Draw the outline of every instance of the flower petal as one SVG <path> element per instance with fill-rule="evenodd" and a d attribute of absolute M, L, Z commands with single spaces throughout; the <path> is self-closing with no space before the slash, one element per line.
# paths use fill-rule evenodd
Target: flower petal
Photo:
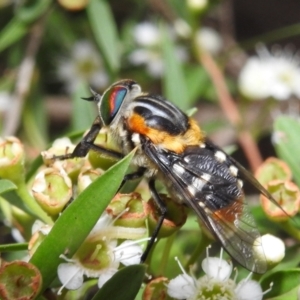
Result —
<path fill-rule="evenodd" d="M 232 271 L 232 264 L 220 258 L 216 257 L 206 257 L 202 262 L 202 268 L 205 273 L 210 277 L 221 281 L 227 280 L 230 276 Z"/>
<path fill-rule="evenodd" d="M 263 297 L 263 292 L 261 287 L 259 283 L 253 280 L 249 280 L 245 279 L 239 282 L 235 290 L 236 294 L 238 300 L 261 300 Z"/>
<path fill-rule="evenodd" d="M 196 288 L 195 283 L 192 277 L 186 274 L 182 274 L 171 280 L 167 286 L 167 292 L 169 296 L 174 298 L 177 299 L 186 299 L 196 294 Z"/>
<path fill-rule="evenodd" d="M 78 266 L 72 263 L 63 263 L 58 266 L 58 277 L 59 279 L 62 283 L 65 288 L 72 290 L 78 289 L 83 283 L 83 270 Z"/>
<path fill-rule="evenodd" d="M 141 263 L 140 262 L 141 256 L 143 252 L 143 251 L 140 245 L 129 240 L 123 242 L 120 246 L 116 248 L 114 252 L 115 254 L 115 260 L 120 261 L 123 265 L 127 266 L 137 264 Z"/>

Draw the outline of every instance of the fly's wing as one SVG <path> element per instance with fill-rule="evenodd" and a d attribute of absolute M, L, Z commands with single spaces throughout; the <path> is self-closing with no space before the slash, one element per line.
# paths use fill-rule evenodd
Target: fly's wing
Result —
<path fill-rule="evenodd" d="M 258 181 L 253 175 L 238 162 L 233 158 L 229 156 L 226 154 L 227 159 L 234 165 L 238 168 L 241 177 L 242 177 L 247 181 L 259 192 L 265 196 L 274 204 L 279 208 L 288 216 L 287 212 L 286 212 L 274 198 Z M 218 151 L 222 151 L 223 152 L 220 148 L 209 142 L 206 142 L 207 147 L 210 149 L 214 149 Z"/>
<path fill-rule="evenodd" d="M 244 195 L 239 184 L 239 180 L 236 174 L 238 170 L 232 163 L 224 152 L 220 150 L 215 151 L 211 148 L 193 146 L 189 147 L 181 154 L 177 154 L 159 149 L 148 140 L 144 148 L 145 153 L 156 165 L 164 175 L 167 180 L 171 181 L 173 196 L 181 199 L 194 210 L 215 237 L 220 241 L 222 245 L 232 258 L 249 270 L 258 273 L 264 273 L 266 270 L 266 262 L 260 242 L 260 235 L 253 217 L 244 201 Z M 258 260 L 256 253 L 262 253 Z"/>

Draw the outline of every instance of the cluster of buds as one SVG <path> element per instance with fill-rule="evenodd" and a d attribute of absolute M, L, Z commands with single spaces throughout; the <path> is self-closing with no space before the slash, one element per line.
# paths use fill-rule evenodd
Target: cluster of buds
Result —
<path fill-rule="evenodd" d="M 146 227 L 146 220 L 148 220 L 150 235 L 157 222 L 157 208 L 151 199 L 147 202 L 143 200 L 140 193 L 134 192 L 128 194 L 119 193 L 114 197 L 97 223 L 84 242 L 72 257 L 68 258 L 62 253 L 60 257 L 65 261 L 58 266 L 58 277 L 63 285 L 59 292 L 60 294 L 63 287 L 72 290 L 80 288 L 83 284 L 85 277 L 97 279 L 99 288 L 117 271 L 120 265 L 139 264 L 143 250 L 139 243 L 148 241 L 148 231 Z M 49 150 L 42 153 L 44 165 L 37 174 L 32 184 L 32 193 L 37 202 L 44 211 L 54 219 L 58 218 L 70 201 L 74 199 L 108 168 L 115 162 L 111 158 L 102 157 L 92 150 L 87 157 L 62 160 L 52 158 L 70 153 L 76 148 L 66 137 L 55 142 Z M 163 237 L 171 235 L 183 225 L 187 217 L 185 210 L 166 196 L 162 195 L 167 204 L 170 212 L 163 224 L 162 229 Z M 33 234 L 29 244 L 29 251 L 31 256 L 46 237 L 53 227 L 37 222 L 33 229 Z M 106 132 L 101 132 L 94 143 L 114 149 L 113 144 Z"/>

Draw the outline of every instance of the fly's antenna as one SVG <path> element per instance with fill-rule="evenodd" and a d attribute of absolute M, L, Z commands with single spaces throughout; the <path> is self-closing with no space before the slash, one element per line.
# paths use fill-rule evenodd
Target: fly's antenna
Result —
<path fill-rule="evenodd" d="M 88 97 L 81 97 L 81 99 L 88 101 L 93 101 L 97 103 L 100 101 L 101 95 L 95 91 L 91 88 L 90 89 L 90 90 L 93 95 L 94 96 Z"/>

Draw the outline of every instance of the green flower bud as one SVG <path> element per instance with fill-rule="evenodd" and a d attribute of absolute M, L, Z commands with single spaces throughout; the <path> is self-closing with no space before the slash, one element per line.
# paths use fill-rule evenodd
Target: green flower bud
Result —
<path fill-rule="evenodd" d="M 18 185 L 20 182 L 24 181 L 25 170 L 24 169 L 24 148 L 20 140 L 14 137 L 8 137 L 4 139 L 0 137 L 0 177 L 3 178 L 8 179 L 12 181 Z"/>
<path fill-rule="evenodd" d="M 32 192 L 34 197 L 43 210 L 49 214 L 49 215 L 54 216 L 61 212 L 72 196 L 72 184 L 71 180 L 63 169 L 51 168 L 46 168 L 37 174 L 32 186 Z"/>
<path fill-rule="evenodd" d="M 39 246 L 43 241 L 49 233 L 52 227 L 52 226 L 45 224 L 38 220 L 34 223 L 32 230 L 33 232 L 32 236 L 29 241 L 28 245 L 28 249 L 30 257 L 32 257 L 34 253 Z"/>
<path fill-rule="evenodd" d="M 265 188 L 270 192 L 279 205 L 280 204 L 284 211 L 271 202 L 268 198 L 263 195 L 260 196 L 262 206 L 265 212 L 268 216 L 271 219 L 279 222 L 288 220 L 291 217 L 297 214 L 300 208 L 300 193 L 299 189 L 297 185 L 290 181 L 278 180 L 269 181 Z"/>
<path fill-rule="evenodd" d="M 83 168 L 83 169 L 78 176 L 77 190 L 79 194 L 80 193 L 86 188 L 96 179 L 104 173 L 104 171 L 100 169 L 93 169 L 89 167 L 87 168 Z"/>
<path fill-rule="evenodd" d="M 130 227 L 137 228 L 141 227 L 145 227 L 145 221 L 147 217 L 147 202 L 143 201 L 139 193 L 122 194 L 118 193 L 113 199 L 105 211 L 113 218 L 118 217 L 114 224 L 115 226 Z"/>
<path fill-rule="evenodd" d="M 189 9 L 193 12 L 197 13 L 201 12 L 205 10 L 208 4 L 208 1 L 206 0 L 188 0 L 187 3 Z"/>
<path fill-rule="evenodd" d="M 262 185 L 266 186 L 269 182 L 273 180 L 278 179 L 285 181 L 290 181 L 292 177 L 292 174 L 290 169 L 288 165 L 283 161 L 279 159 L 274 157 L 270 157 L 259 167 L 255 173 L 255 176 Z"/>
<path fill-rule="evenodd" d="M 0 268 L 0 299 L 36 299 L 37 296 L 42 285 L 42 277 L 38 269 L 33 265 L 29 263 L 22 261 L 15 261 L 7 263 L 2 260 Z"/>
<path fill-rule="evenodd" d="M 45 166 L 50 166 L 58 169 L 63 168 L 68 175 L 72 180 L 74 182 L 76 182 L 79 172 L 84 168 L 90 167 L 90 164 L 87 158 L 76 158 L 64 160 L 56 160 L 52 157 L 63 155 L 70 153 L 74 150 L 75 146 L 68 138 L 62 138 L 54 141 L 51 148 L 41 153 Z"/>
<path fill-rule="evenodd" d="M 167 208 L 167 213 L 166 217 L 163 222 L 162 226 L 159 232 L 158 237 L 166 237 L 171 235 L 178 230 L 185 224 L 187 217 L 185 206 L 174 201 L 169 197 L 165 195 L 159 194 L 165 204 Z M 158 220 L 160 216 L 160 212 L 156 205 L 155 201 L 151 198 L 148 202 L 149 209 L 149 213 L 148 217 L 150 232 L 154 230 L 157 224 Z"/>
<path fill-rule="evenodd" d="M 88 158 L 93 168 L 100 168 L 104 170 L 106 170 L 110 167 L 116 163 L 116 159 L 115 159 L 111 157 L 106 157 L 93 150 L 90 150 L 89 153 Z M 120 151 L 116 145 L 110 134 L 107 133 L 105 129 L 102 129 L 98 135 L 95 141 L 95 145 L 98 145 L 106 149 L 109 149 L 113 151 L 118 152 Z"/>

